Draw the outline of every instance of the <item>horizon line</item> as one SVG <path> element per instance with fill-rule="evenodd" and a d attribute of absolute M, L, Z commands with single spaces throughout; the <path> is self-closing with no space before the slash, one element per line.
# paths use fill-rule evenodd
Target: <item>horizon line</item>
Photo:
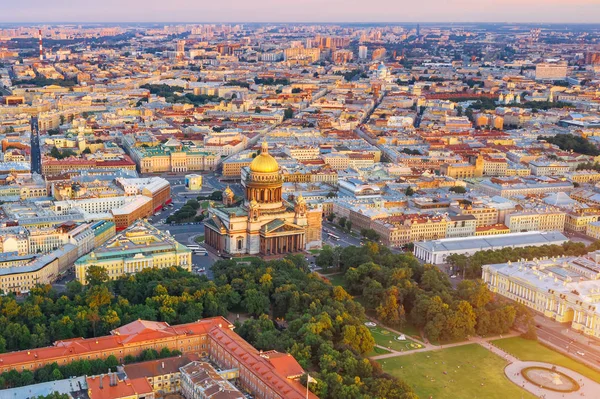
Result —
<path fill-rule="evenodd" d="M 195 22 L 189 21 L 95 21 L 5 21 L 0 21 L 0 24 L 303 24 L 311 24 L 315 25 L 324 24 L 416 24 L 491 24 L 538 25 L 542 24 L 561 25 L 600 25 L 600 22 L 568 22 L 546 21 L 541 22 L 527 21 L 516 22 L 508 21 L 286 21 L 197 21 Z"/>

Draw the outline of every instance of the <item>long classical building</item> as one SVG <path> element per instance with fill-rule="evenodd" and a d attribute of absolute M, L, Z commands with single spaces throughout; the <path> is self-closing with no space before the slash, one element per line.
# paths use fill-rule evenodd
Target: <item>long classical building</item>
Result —
<path fill-rule="evenodd" d="M 523 304 L 547 317 L 562 323 L 570 323 L 572 329 L 600 339 L 600 290 L 600 250 L 581 257 L 573 257 L 545 258 L 498 264 L 484 265 L 482 269 L 482 277 L 492 291 Z"/>
<path fill-rule="evenodd" d="M 86 276 L 88 268 L 93 265 L 102 267 L 106 269 L 110 278 L 115 279 L 125 274 L 134 274 L 144 269 L 153 267 L 162 268 L 178 266 L 191 271 L 192 260 L 191 258 L 192 252 L 169 235 L 164 233 L 143 221 L 139 221 L 92 252 L 78 259 L 75 263 L 75 273 L 77 280 L 83 284 L 87 284 Z"/>
<path fill-rule="evenodd" d="M 229 321 L 222 317 L 213 317 L 186 324 L 172 326 L 167 323 L 141 320 L 134 321 L 111 331 L 111 335 L 86 339 L 78 338 L 55 342 L 53 346 L 0 354 L 0 372 L 7 372 L 13 370 L 20 372 L 27 370 L 32 371 L 50 364 L 55 363 L 62 366 L 71 362 L 86 359 L 104 359 L 110 356 L 115 356 L 121 364 L 127 355 L 136 356 L 148 349 L 154 349 L 159 351 L 163 348 L 180 351 L 184 355 L 196 355 L 206 358 L 227 372 L 227 378 L 258 399 L 318 399 L 316 395 L 308 391 L 298 380 L 305 372 L 292 355 L 272 351 L 258 351 L 233 331 L 234 327 Z M 106 396 L 89 395 L 93 398 L 106 397 L 117 397 L 138 398 L 140 390 L 131 390 L 130 395 L 111 396 L 107 392 L 136 385 L 136 380 L 142 379 L 149 397 L 154 389 L 164 392 L 169 391 L 150 378 L 152 387 L 148 385 L 147 376 L 143 373 L 138 373 L 138 379 L 133 374 L 131 380 L 122 380 L 114 374 L 111 379 L 108 375 L 87 378 L 88 392 L 99 394 L 103 391 Z M 162 361 L 162 368 L 170 361 L 166 359 Z M 177 372 L 173 371 L 167 374 L 172 377 Z M 125 367 L 132 369 L 134 365 Z"/>
<path fill-rule="evenodd" d="M 569 240 L 568 238 L 558 231 L 544 232 L 533 231 L 533 232 L 512 233 L 500 235 L 451 238 L 430 241 L 414 242 L 414 254 L 417 258 L 429 263 L 436 264 L 442 264 L 446 262 L 446 258 L 452 254 L 458 254 L 471 255 L 479 251 L 486 250 L 497 250 L 509 247 L 515 248 L 520 247 L 550 245 L 559 245 Z"/>
<path fill-rule="evenodd" d="M 209 216 L 205 222 L 205 243 L 219 252 L 236 255 L 247 254 L 259 254 L 264 256 L 290 253 L 321 247 L 322 208 L 310 209 L 301 194 L 297 196 L 293 205 L 282 200 L 283 180 L 278 162 L 268 153 L 268 143 L 263 143 L 261 152 L 242 173 L 242 184 L 245 190 L 245 198 L 239 202 L 235 200 L 233 192 L 229 189 L 225 190 L 222 204 L 209 208 Z"/>

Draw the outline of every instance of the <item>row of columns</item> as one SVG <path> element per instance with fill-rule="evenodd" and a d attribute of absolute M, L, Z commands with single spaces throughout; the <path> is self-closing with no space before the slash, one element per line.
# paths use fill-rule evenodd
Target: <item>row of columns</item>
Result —
<path fill-rule="evenodd" d="M 594 324 L 595 319 L 592 315 L 585 313 L 581 311 L 576 311 L 575 314 L 575 321 L 580 324 L 584 324 L 586 328 L 593 329 L 595 326 L 595 322 Z"/>
<path fill-rule="evenodd" d="M 260 203 L 269 203 L 280 202 L 282 197 L 282 187 L 272 188 L 268 188 L 260 189 L 249 187 L 247 190 L 246 197 L 248 201 L 255 200 Z"/>
<path fill-rule="evenodd" d="M 297 235 L 261 238 L 261 254 L 266 255 L 270 255 L 283 254 L 293 252 L 298 252 L 304 250 L 304 238 L 303 234 L 295 234 Z"/>
<path fill-rule="evenodd" d="M 414 254 L 417 258 L 425 261 L 427 262 L 431 261 L 428 259 L 430 256 L 429 251 L 426 251 L 425 249 L 418 247 L 420 246 L 415 246 L 414 249 Z"/>
<path fill-rule="evenodd" d="M 219 251 L 221 251 L 222 250 L 221 245 L 221 235 L 215 232 L 209 228 L 205 228 L 205 243 L 210 246 Z"/>
<path fill-rule="evenodd" d="M 515 295 L 525 299 L 533 302 L 535 299 L 535 291 L 512 282 L 509 282 L 509 287 L 508 291 L 514 294 Z"/>

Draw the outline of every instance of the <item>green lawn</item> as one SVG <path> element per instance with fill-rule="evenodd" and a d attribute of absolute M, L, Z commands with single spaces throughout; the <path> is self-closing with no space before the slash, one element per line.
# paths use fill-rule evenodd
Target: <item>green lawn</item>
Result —
<path fill-rule="evenodd" d="M 582 364 L 543 345 L 536 341 L 527 340 L 520 337 L 513 337 L 493 341 L 493 344 L 520 359 L 526 361 L 538 361 L 550 363 L 565 367 L 575 371 L 595 381 L 600 383 L 600 373 Z"/>
<path fill-rule="evenodd" d="M 204 235 L 199 235 L 195 238 L 195 242 L 199 244 L 202 244 L 204 241 Z"/>
<path fill-rule="evenodd" d="M 402 379 L 411 385 L 420 398 L 451 399 L 532 399 L 536 397 L 520 388 L 508 380 L 504 373 L 505 361 L 500 358 L 478 344 L 470 344 L 441 350 L 430 351 L 384 359 L 378 361 L 386 372 Z"/>
<path fill-rule="evenodd" d="M 330 281 L 333 286 L 340 286 L 344 287 L 345 285 L 344 274 L 339 273 L 334 275 L 326 276 L 326 278 Z"/>
<path fill-rule="evenodd" d="M 391 353 L 390 351 L 381 348 L 375 347 L 374 348 L 374 349 L 365 356 L 367 357 L 371 357 L 379 355 Z"/>
<path fill-rule="evenodd" d="M 413 325 L 409 323 L 405 323 L 405 325 L 400 329 L 398 330 L 409 336 L 414 337 L 418 339 L 422 339 L 422 337 L 419 330 Z"/>
<path fill-rule="evenodd" d="M 403 341 L 399 341 L 395 339 L 398 334 L 378 326 L 374 328 L 369 328 L 374 339 L 377 344 L 386 348 L 391 349 L 397 351 L 407 351 L 421 348 L 421 345 L 409 339 Z"/>
<path fill-rule="evenodd" d="M 308 251 L 310 253 L 314 255 L 318 255 L 321 251 L 321 249 L 312 249 Z"/>
<path fill-rule="evenodd" d="M 209 207 L 210 201 L 204 201 L 200 202 L 201 209 L 208 209 Z"/>

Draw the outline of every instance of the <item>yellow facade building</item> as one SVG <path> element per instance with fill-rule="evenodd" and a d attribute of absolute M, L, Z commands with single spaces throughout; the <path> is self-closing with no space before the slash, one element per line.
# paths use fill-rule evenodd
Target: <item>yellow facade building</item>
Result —
<path fill-rule="evenodd" d="M 193 191 L 198 191 L 202 189 L 202 184 L 203 180 L 201 175 L 194 174 L 190 174 L 185 176 L 185 186 L 188 190 Z"/>
<path fill-rule="evenodd" d="M 491 291 L 522 304 L 548 317 L 561 323 L 569 323 L 571 329 L 593 337 L 600 338 L 600 274 L 600 250 L 581 257 L 546 258 L 529 260 L 520 262 L 484 265 L 482 269 L 482 278 L 487 284 Z"/>
<path fill-rule="evenodd" d="M 110 279 L 115 279 L 123 275 L 136 273 L 148 268 L 165 268 L 176 266 L 191 271 L 192 263 L 192 251 L 176 241 L 173 237 L 164 233 L 144 221 L 138 221 L 128 229 L 111 239 L 101 247 L 75 261 L 76 279 L 83 284 L 87 284 L 87 272 L 90 266 L 98 266 L 106 269 Z"/>

